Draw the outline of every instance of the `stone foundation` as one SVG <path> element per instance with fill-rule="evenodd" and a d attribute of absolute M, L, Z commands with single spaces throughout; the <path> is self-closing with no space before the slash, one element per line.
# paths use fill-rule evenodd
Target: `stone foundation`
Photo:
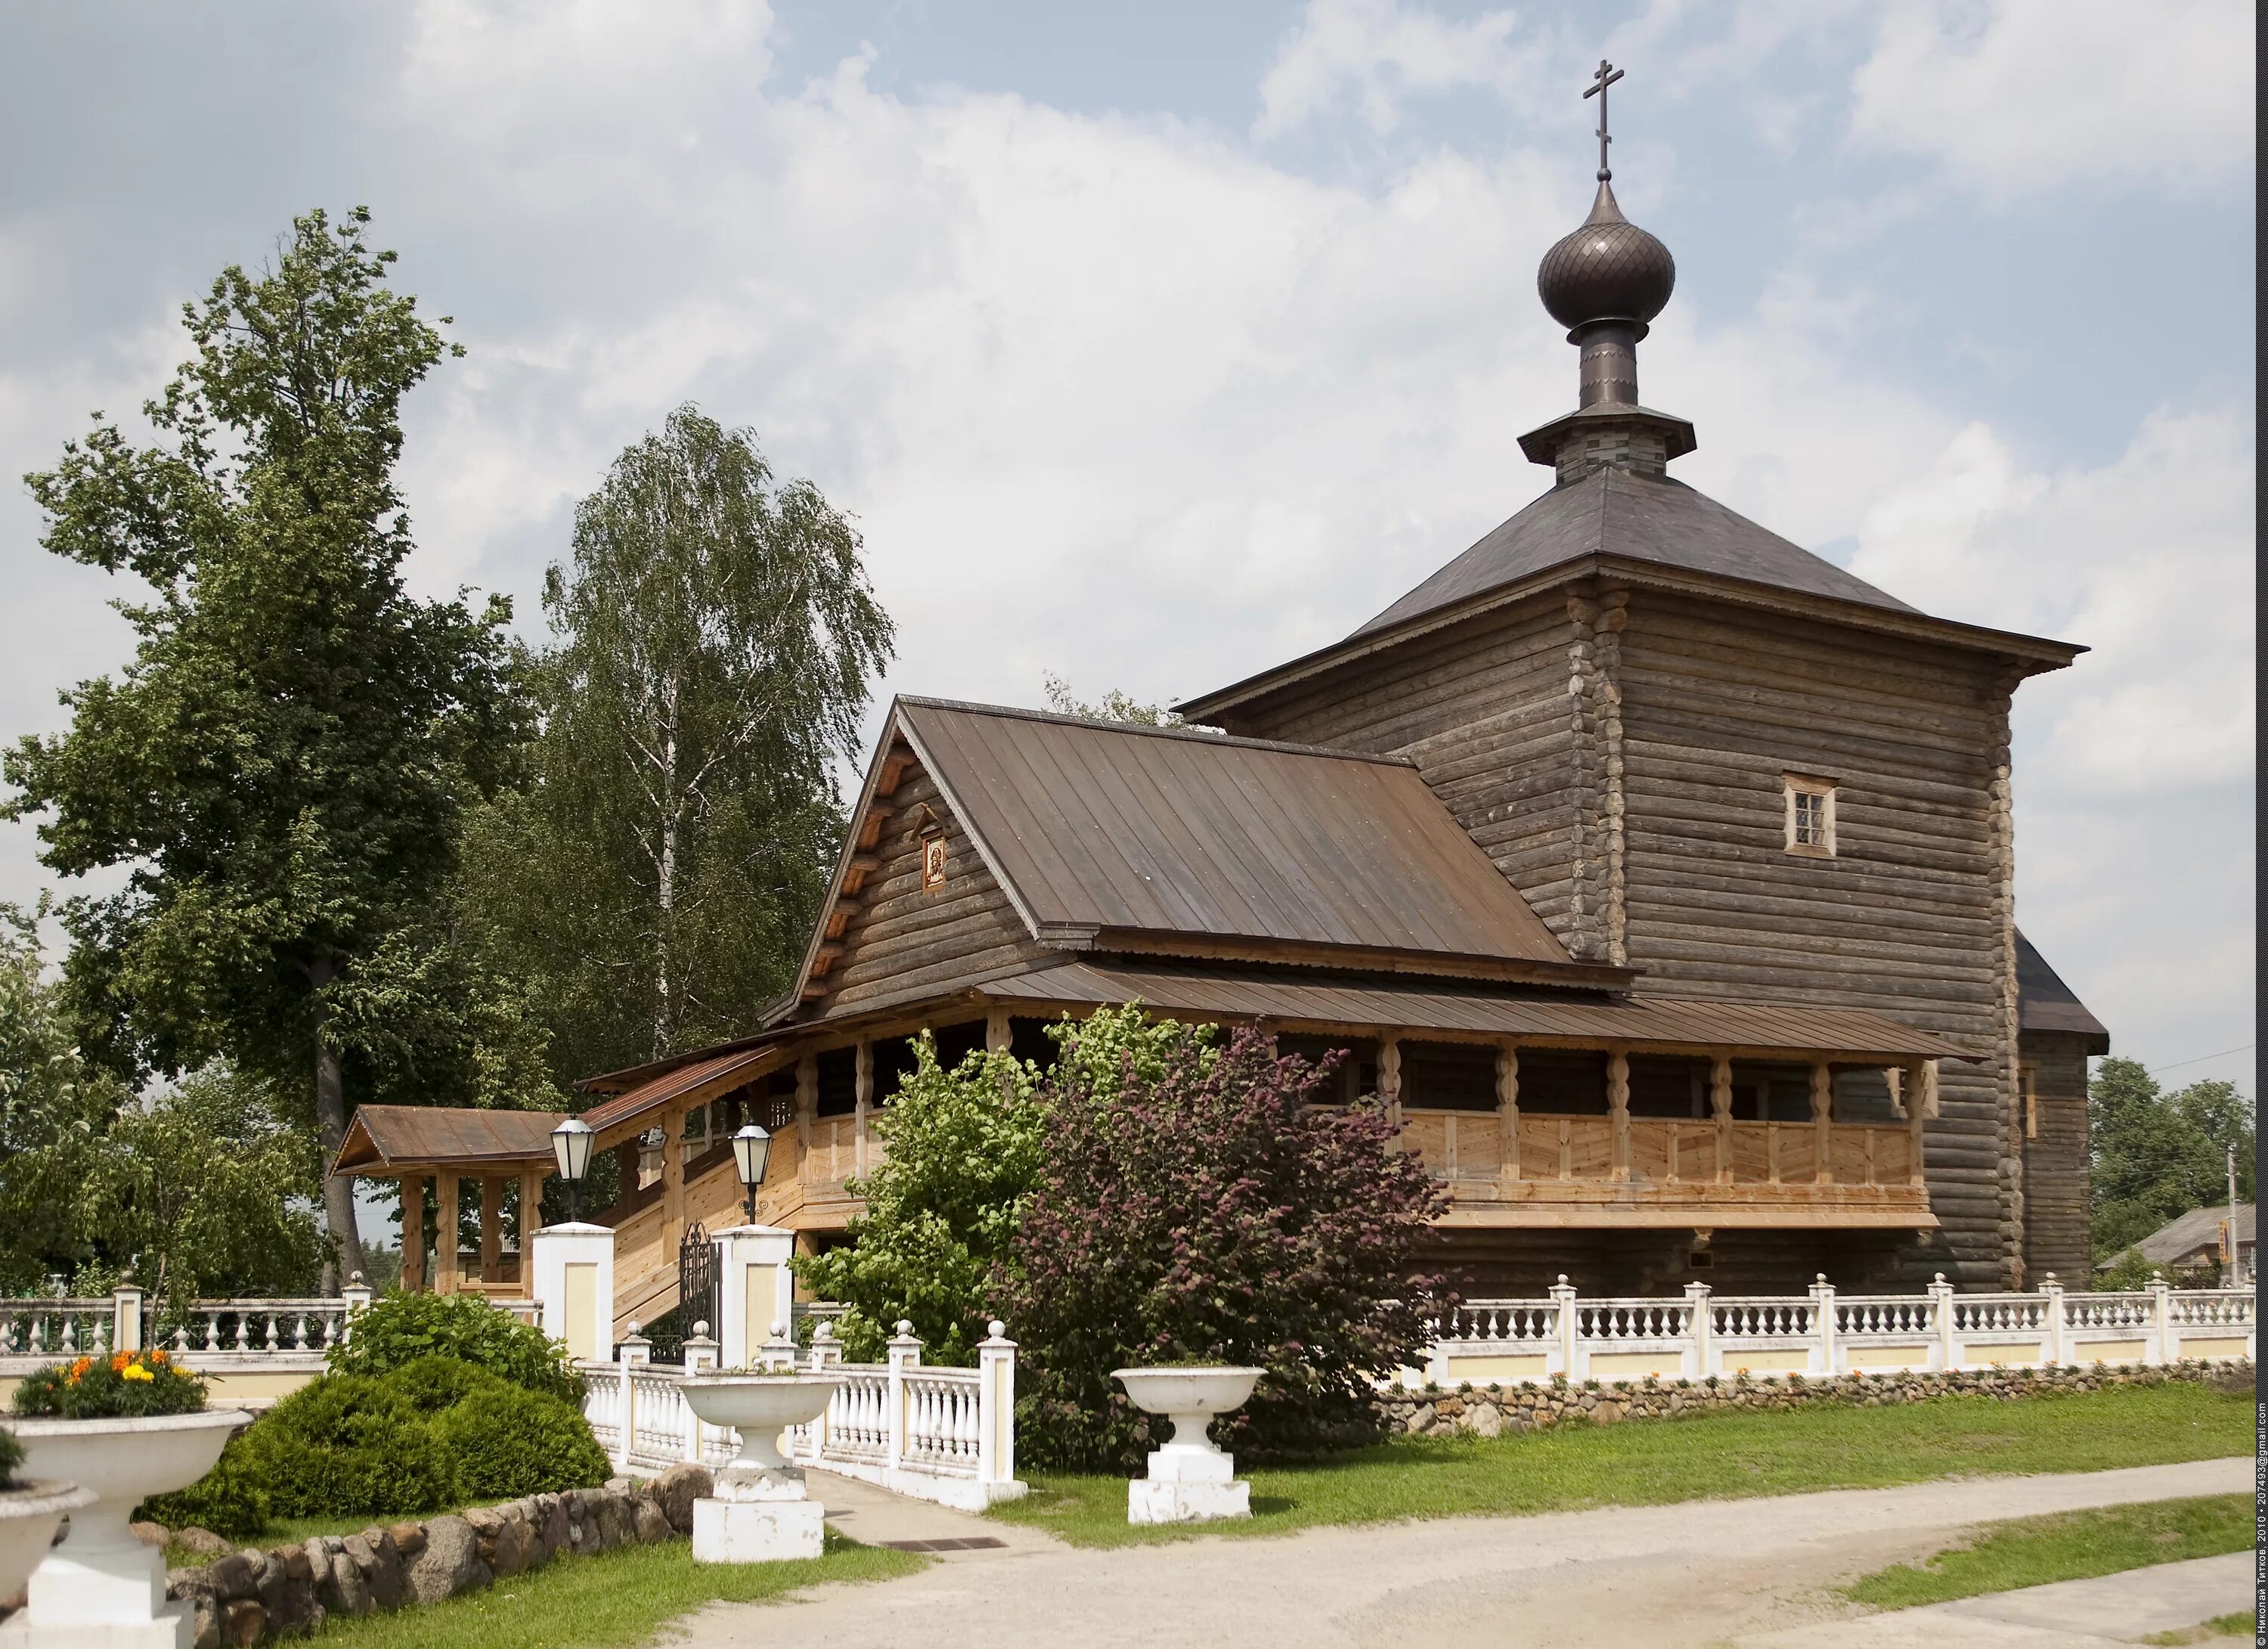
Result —
<path fill-rule="evenodd" d="M 1428 1436 L 1466 1434 L 1491 1437 L 1572 1421 L 1608 1424 L 1628 1420 L 1664 1419 L 1723 1410 L 1780 1410 L 1824 1403 L 1877 1407 L 1964 1395 L 2002 1400 L 2174 1381 L 2222 1384 L 2235 1376 L 2250 1386 L 2252 1366 L 2186 1362 L 2161 1366 L 2021 1369 L 1758 1379 L 1746 1376 L 1712 1381 L 1659 1381 L 1462 1388 L 1380 1394 L 1377 1407 L 1388 1433 Z"/>

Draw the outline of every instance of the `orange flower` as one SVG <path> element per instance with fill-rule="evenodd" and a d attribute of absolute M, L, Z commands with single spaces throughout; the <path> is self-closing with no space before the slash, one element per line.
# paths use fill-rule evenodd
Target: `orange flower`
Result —
<path fill-rule="evenodd" d="M 161 1350 L 150 1350 L 144 1354 L 145 1360 L 153 1365 L 162 1366 L 169 1360 L 166 1353 Z"/>
<path fill-rule="evenodd" d="M 91 1370 L 93 1361 L 92 1357 L 82 1356 L 73 1362 L 67 1378 L 67 1383 L 75 1386 L 85 1373 Z"/>
<path fill-rule="evenodd" d="M 122 1371 L 135 1361 L 134 1352 L 122 1351 L 114 1355 L 110 1360 L 110 1366 L 114 1372 Z"/>

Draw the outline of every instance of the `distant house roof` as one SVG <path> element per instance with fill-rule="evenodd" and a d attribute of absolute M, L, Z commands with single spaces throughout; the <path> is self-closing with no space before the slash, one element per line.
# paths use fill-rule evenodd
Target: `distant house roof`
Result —
<path fill-rule="evenodd" d="M 2075 1033 L 2088 1039 L 2087 1053 L 2103 1056 L 2110 1050 L 2109 1030 L 2094 1016 L 2019 930 L 2016 936 L 2020 1031 Z"/>
<path fill-rule="evenodd" d="M 2176 1218 L 2133 1246 L 2153 1264 L 2168 1267 L 2196 1255 L 2200 1248 L 2217 1250 L 2220 1221 L 2228 1217 L 2229 1208 L 2226 1204 L 2195 1210 Z M 2235 1205 L 2236 1240 L 2241 1245 L 2256 1241 L 2256 1204 L 2239 1204 Z M 2115 1263 L 2116 1256 L 2103 1264 Z"/>
<path fill-rule="evenodd" d="M 1439 961 L 1485 959 L 1575 969 L 1578 965 L 1407 761 L 924 699 L 900 699 L 895 720 L 1036 939 L 1081 947 L 1168 936 L 1400 953 Z"/>

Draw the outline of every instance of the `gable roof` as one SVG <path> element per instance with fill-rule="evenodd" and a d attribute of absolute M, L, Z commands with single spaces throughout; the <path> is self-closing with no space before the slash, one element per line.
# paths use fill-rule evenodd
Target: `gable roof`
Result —
<path fill-rule="evenodd" d="M 2219 1204 L 2184 1213 L 2134 1245 L 2154 1265 L 2171 1265 L 2201 1248 L 2217 1248 L 2220 1222 L 2229 1217 L 2229 1204 Z M 2256 1241 L 2256 1204 L 2235 1204 L 2235 1239 L 2240 1244 Z M 2117 1262 L 2115 1255 L 2097 1267 L 2102 1270 Z"/>
<path fill-rule="evenodd" d="M 554 1159 L 550 1132 L 566 1119 L 564 1113 L 468 1108 L 372 1105 L 358 1106 L 329 1173 L 335 1175 L 387 1175 L 423 1164 L 475 1165 L 502 1170 L 514 1165 L 550 1164 Z"/>
<path fill-rule="evenodd" d="M 1573 967 L 1570 955 L 1406 761 L 939 701 L 901 699 L 899 725 L 1035 937 L 1078 948 L 1148 936 L 1262 941 Z"/>
<path fill-rule="evenodd" d="M 2086 1051 L 2092 1056 L 2108 1054 L 2110 1045 L 2110 1033 L 2061 979 L 2019 929 L 2015 935 L 2020 1031 L 2075 1033 L 2089 1040 Z"/>

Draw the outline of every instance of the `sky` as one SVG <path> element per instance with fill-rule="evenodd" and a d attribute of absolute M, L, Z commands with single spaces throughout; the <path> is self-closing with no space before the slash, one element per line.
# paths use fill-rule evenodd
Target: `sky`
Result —
<path fill-rule="evenodd" d="M 1596 162 L 1590 72 L 1610 57 L 1617 195 L 1676 255 L 1678 291 L 1639 353 L 1644 399 L 1697 425 L 1677 476 L 1928 612 L 2092 648 L 2015 698 L 2019 922 L 2132 1056 L 2176 1081 L 2254 1073 L 2253 14 L 2242 1 L 1651 0 L 1498 8 L 1361 0 L 1115 6 L 903 0 L 325 4 L 0 8 L 0 735 L 58 729 L 57 691 L 130 656 L 114 579 L 48 556 L 21 474 L 48 466 L 96 408 L 127 420 L 187 353 L 178 314 L 224 265 L 269 259 L 296 212 L 367 204 L 403 286 L 467 348 L 409 402 L 404 465 L 419 592 L 503 591 L 539 639 L 541 578 L 614 455 L 691 401 L 857 518 L 877 592 L 901 627 L 887 689 L 1030 705 L 1052 672 L 1085 696 L 1189 697 L 1344 635 L 1549 486 L 1515 438 L 1573 405 L 1575 357 L 1534 296 L 1536 259 L 1587 210 Z M 28 901 L 48 884 L 31 825 L 0 823 L 0 898 Z"/>

